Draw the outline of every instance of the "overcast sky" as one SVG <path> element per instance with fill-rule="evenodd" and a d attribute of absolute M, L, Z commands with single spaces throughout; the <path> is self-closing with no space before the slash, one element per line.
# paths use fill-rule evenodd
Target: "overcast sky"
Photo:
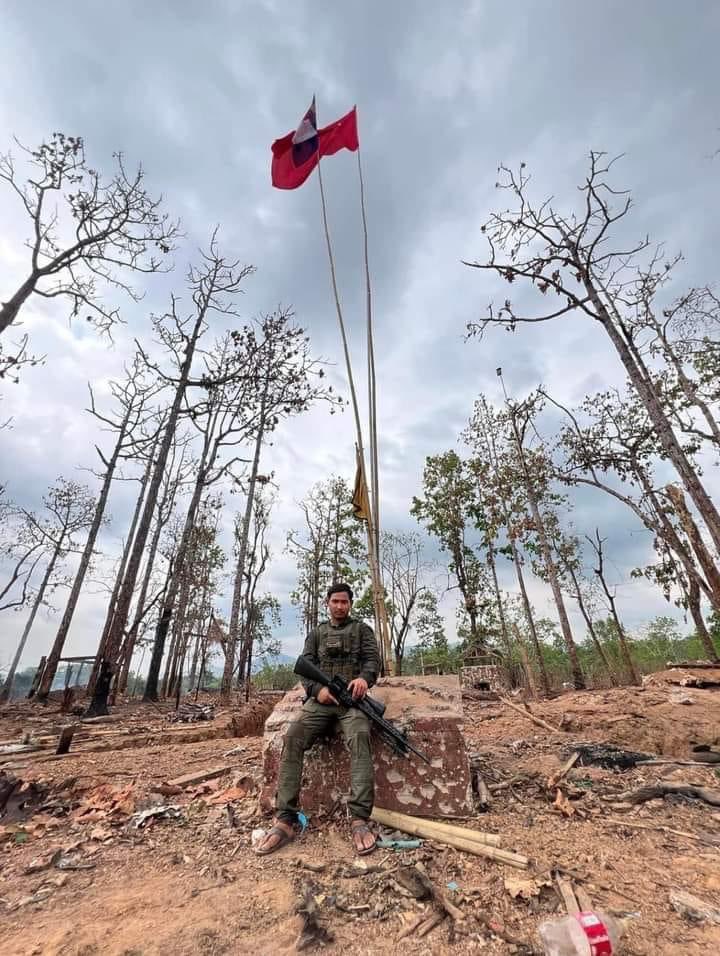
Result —
<path fill-rule="evenodd" d="M 426 456 L 454 446 L 480 391 L 499 399 L 495 368 L 502 364 L 508 389 L 518 398 L 541 382 L 566 403 L 623 378 L 609 344 L 585 323 L 532 327 L 511 336 L 498 329 L 480 342 L 464 342 L 464 326 L 504 291 L 491 278 L 460 263 L 483 255 L 480 225 L 504 199 L 494 191 L 497 164 L 527 162 L 538 198 L 551 193 L 567 209 L 591 148 L 625 154 L 614 181 L 634 192 L 633 235 L 650 234 L 686 256 L 677 284 L 715 280 L 720 231 L 717 205 L 720 133 L 716 62 L 720 6 L 709 2 L 527 2 L 379 3 L 292 2 L 88 2 L 23 4 L 6 0 L 0 42 L 0 128 L 3 150 L 16 138 L 33 146 L 56 130 L 83 136 L 93 166 L 110 171 L 113 152 L 121 150 L 130 166 L 142 161 L 151 192 L 161 192 L 186 231 L 173 275 L 151 278 L 143 304 L 122 303 L 126 326 L 111 349 L 82 324 L 68 326 L 61 302 L 32 299 L 22 315 L 35 350 L 49 355 L 45 367 L 24 372 L 21 385 L 3 385 L 0 419 L 13 415 L 13 428 L 0 432 L 0 475 L 13 499 L 36 506 L 46 486 L 60 474 L 87 480 L 77 468 L 92 466 L 95 432 L 84 410 L 88 378 L 99 386 L 119 373 L 134 336 L 148 334 L 148 311 L 165 305 L 170 289 L 182 292 L 184 268 L 218 223 L 223 251 L 257 267 L 241 305 L 246 316 L 292 304 L 317 353 L 336 365 L 332 375 L 345 388 L 315 178 L 295 192 L 275 191 L 269 181 L 270 142 L 296 126 L 315 92 L 320 123 L 327 123 L 357 103 L 367 194 L 377 344 L 383 515 L 386 528 L 413 527 L 408 511 Z M 349 413 L 332 419 L 323 408 L 283 427 L 264 464 L 275 471 L 280 490 L 273 531 L 274 561 L 267 584 L 284 604 L 282 635 L 288 653 L 297 649 L 301 634 L 289 600 L 295 570 L 283 551 L 285 532 L 300 522 L 296 501 L 317 481 L 338 472 L 352 481 L 353 427 Z M 345 151 L 324 163 L 330 220 L 353 356 L 363 380 L 364 295 L 356 158 Z M 621 610 L 632 627 L 668 609 L 658 592 L 626 580 L 628 570 L 649 557 L 649 538 L 624 512 L 592 494 L 582 495 L 574 519 L 579 531 L 606 530 Z M 25 275 L 27 224 L 8 190 L 0 193 L 0 297 L 8 297 Z M 73 627 L 68 653 L 94 652 L 106 598 L 86 595 Z M 103 551 L 117 548 L 130 505 L 129 491 L 118 487 L 110 504 L 115 523 L 103 540 Z M 46 650 L 59 620 L 42 615 L 23 662 L 32 664 Z M 21 615 L 0 614 L 0 664 L 7 662 L 22 627 Z M 552 614 L 547 591 L 535 581 L 531 591 L 540 613 Z M 447 598 L 443 608 L 451 622 L 455 599 Z"/>

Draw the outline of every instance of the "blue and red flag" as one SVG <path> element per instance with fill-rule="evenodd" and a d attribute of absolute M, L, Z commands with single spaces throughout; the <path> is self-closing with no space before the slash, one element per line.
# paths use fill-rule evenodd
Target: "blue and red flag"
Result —
<path fill-rule="evenodd" d="M 295 189 L 304 183 L 316 166 L 321 156 L 332 155 L 344 148 L 355 152 L 358 148 L 357 118 L 355 107 L 344 116 L 324 128 L 317 130 L 315 100 L 314 96 L 312 103 L 295 132 L 290 133 L 272 143 L 272 158 L 271 171 L 272 185 L 281 189 Z"/>

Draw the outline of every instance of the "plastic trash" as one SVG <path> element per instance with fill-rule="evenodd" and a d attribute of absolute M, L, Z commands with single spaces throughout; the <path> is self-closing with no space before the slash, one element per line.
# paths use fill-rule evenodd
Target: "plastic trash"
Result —
<path fill-rule="evenodd" d="M 620 952 L 619 946 L 624 927 L 620 920 L 600 910 L 590 912 L 586 911 L 545 922 L 539 928 L 540 937 L 544 947 L 545 956 L 617 956 Z"/>

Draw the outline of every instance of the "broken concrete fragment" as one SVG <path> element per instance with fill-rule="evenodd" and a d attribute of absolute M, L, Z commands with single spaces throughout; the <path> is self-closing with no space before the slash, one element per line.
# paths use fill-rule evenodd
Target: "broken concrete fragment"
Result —
<path fill-rule="evenodd" d="M 472 813 L 471 773 L 462 730 L 463 711 L 458 677 L 433 675 L 407 678 L 382 678 L 372 692 L 373 697 L 386 703 L 386 717 L 407 731 L 413 743 L 431 759 L 430 767 L 411 755 L 408 759 L 397 755 L 380 741 L 374 740 L 373 751 L 377 805 L 416 816 L 451 817 Z M 349 755 L 341 738 L 337 736 L 328 742 L 318 742 L 306 756 L 300 803 L 305 811 L 330 810 L 342 800 L 349 790 Z M 264 783 L 260 801 L 264 809 L 272 809 L 283 742 L 288 726 L 300 714 L 304 692 L 299 685 L 284 696 L 266 722 L 263 754 L 264 764 Z"/>
<path fill-rule="evenodd" d="M 184 788 L 211 780 L 230 772 L 233 768 L 228 765 L 224 766 L 196 771 L 184 775 L 167 782 L 167 788 Z"/>

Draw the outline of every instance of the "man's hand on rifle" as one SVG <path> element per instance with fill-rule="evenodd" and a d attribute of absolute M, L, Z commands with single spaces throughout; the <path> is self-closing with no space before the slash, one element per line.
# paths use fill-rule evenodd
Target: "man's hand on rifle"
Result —
<path fill-rule="evenodd" d="M 348 686 L 348 690 L 351 691 L 353 700 L 360 700 L 365 696 L 368 690 L 368 683 L 363 678 L 359 677 L 349 682 Z"/>
<path fill-rule="evenodd" d="M 332 704 L 336 705 L 339 703 L 327 687 L 323 686 L 319 690 L 316 698 L 318 703 L 326 705 L 330 705 Z"/>

